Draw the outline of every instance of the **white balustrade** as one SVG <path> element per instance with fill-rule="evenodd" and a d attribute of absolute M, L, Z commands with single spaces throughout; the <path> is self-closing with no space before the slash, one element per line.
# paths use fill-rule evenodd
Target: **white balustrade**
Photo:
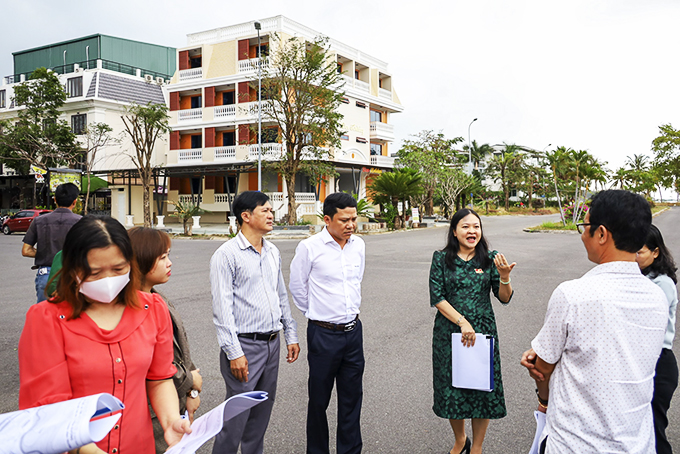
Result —
<path fill-rule="evenodd" d="M 203 75 L 202 68 L 193 68 L 179 71 L 179 81 L 182 81 L 198 79 L 202 79 Z"/>
<path fill-rule="evenodd" d="M 283 149 L 282 144 L 278 143 L 262 143 L 262 159 L 269 160 L 276 160 L 281 158 L 283 153 Z M 259 147 L 257 144 L 249 145 L 249 159 L 254 161 L 258 160 L 258 153 Z"/>
<path fill-rule="evenodd" d="M 264 70 L 269 69 L 269 60 L 265 57 L 261 58 L 254 58 L 246 60 L 240 60 L 238 63 L 238 68 L 239 72 L 243 72 L 256 71 L 258 70 L 258 65 Z"/>
<path fill-rule="evenodd" d="M 196 108 L 192 109 L 178 110 L 178 122 L 187 121 L 198 121 L 202 120 L 202 108 Z"/>
<path fill-rule="evenodd" d="M 271 193 L 266 193 L 266 194 L 270 199 L 271 202 L 282 202 L 284 201 L 284 197 L 282 192 L 273 192 Z"/>
<path fill-rule="evenodd" d="M 394 140 L 394 126 L 390 124 L 379 122 L 371 122 L 369 128 L 370 126 L 370 137 L 389 141 Z"/>
<path fill-rule="evenodd" d="M 229 194 L 215 194 L 215 203 L 232 203 L 234 198 L 233 195 Z"/>
<path fill-rule="evenodd" d="M 215 148 L 215 160 L 221 160 L 236 159 L 236 146 L 223 146 Z"/>
<path fill-rule="evenodd" d="M 312 203 L 316 202 L 316 195 L 313 193 L 296 193 L 295 198 L 297 203 Z"/>
<path fill-rule="evenodd" d="M 186 149 L 184 150 L 179 150 L 178 157 L 178 161 L 202 161 L 202 149 Z"/>
<path fill-rule="evenodd" d="M 221 106 L 216 106 L 214 109 L 214 118 L 232 117 L 236 115 L 236 105 L 223 105 Z"/>
<path fill-rule="evenodd" d="M 382 156 L 370 156 L 370 162 L 372 166 L 388 167 L 393 168 L 394 166 L 395 159 L 394 157 Z"/>
<path fill-rule="evenodd" d="M 355 88 L 370 93 L 370 87 L 369 83 L 363 81 L 358 79 L 354 79 Z"/>
<path fill-rule="evenodd" d="M 379 97 L 389 101 L 392 101 L 392 92 L 388 90 L 381 88 L 380 89 L 379 87 L 378 92 Z"/>
<path fill-rule="evenodd" d="M 179 198 L 179 202 L 186 203 L 190 203 L 197 204 L 202 202 L 202 195 L 199 195 L 195 194 L 193 195 L 179 195 L 178 200 Z"/>

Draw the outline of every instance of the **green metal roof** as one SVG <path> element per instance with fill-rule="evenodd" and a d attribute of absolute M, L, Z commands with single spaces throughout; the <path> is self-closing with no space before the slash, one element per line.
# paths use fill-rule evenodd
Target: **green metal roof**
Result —
<path fill-rule="evenodd" d="M 14 63 L 14 74 L 29 74 L 39 67 L 54 68 L 58 73 L 66 72 L 57 70 L 65 65 L 70 66 L 76 63 L 83 67 L 95 67 L 97 59 L 118 63 L 145 70 L 170 76 L 174 74 L 176 67 L 176 48 L 125 39 L 101 34 L 95 34 L 74 39 L 20 51 L 13 53 Z"/>

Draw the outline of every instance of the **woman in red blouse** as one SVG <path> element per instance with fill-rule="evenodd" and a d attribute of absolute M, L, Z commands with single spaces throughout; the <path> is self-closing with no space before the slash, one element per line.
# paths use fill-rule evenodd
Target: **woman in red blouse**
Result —
<path fill-rule="evenodd" d="M 65 240 L 63 251 L 63 267 L 59 274 L 57 296 L 30 307 L 19 344 L 20 388 L 19 407 L 23 409 L 104 392 L 113 394 L 125 404 L 120 421 L 102 441 L 80 448 L 79 453 L 155 454 L 154 440 L 147 398 L 151 403 L 165 431 L 166 441 L 171 445 L 177 443 L 185 432 L 190 432 L 189 422 L 180 418 L 178 398 L 171 378 L 176 370 L 173 364 L 173 330 L 167 307 L 159 296 L 140 292 L 138 272 L 129 238 L 124 227 L 113 218 L 86 216 L 72 227 Z"/>

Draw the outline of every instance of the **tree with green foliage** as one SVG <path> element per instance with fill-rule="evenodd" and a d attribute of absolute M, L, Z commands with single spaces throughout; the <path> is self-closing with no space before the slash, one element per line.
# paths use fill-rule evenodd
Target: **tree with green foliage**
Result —
<path fill-rule="evenodd" d="M 468 162 L 468 157 L 471 161 L 473 165 L 473 169 L 479 171 L 479 163 L 484 160 L 486 156 L 492 155 L 494 150 L 492 146 L 487 143 L 483 144 L 478 144 L 474 139 L 471 144 L 467 146 L 467 144 L 462 147 L 464 152 L 469 153 L 470 156 L 465 156 L 465 162 Z"/>
<path fill-rule="evenodd" d="M 94 123 L 87 126 L 85 132 L 85 149 L 83 150 L 84 158 L 84 169 L 87 179 L 87 184 L 85 190 L 85 198 L 83 212 L 86 216 L 88 214 L 89 202 L 91 187 L 91 176 L 93 168 L 101 158 L 98 152 L 117 140 L 111 134 L 113 130 L 107 123 Z"/>
<path fill-rule="evenodd" d="M 430 216 L 434 214 L 434 198 L 442 169 L 456 162 L 456 151 L 453 147 L 464 139 L 460 137 L 447 140 L 442 132 L 435 133 L 431 130 L 425 130 L 413 135 L 414 139 L 406 139 L 397 154 L 399 167 L 412 169 L 421 173 L 423 189 L 419 202 L 424 205 L 423 213 Z"/>
<path fill-rule="evenodd" d="M 337 69 L 335 58 L 331 56 L 328 38 L 318 37 L 311 42 L 297 37 L 285 39 L 273 34 L 270 54 L 267 58 L 268 64 L 262 64 L 262 120 L 278 124 L 282 145 L 282 155 L 266 162 L 267 168 L 279 173 L 285 180 L 288 197 L 288 224 L 295 225 L 297 221 L 297 209 L 295 185 L 297 175 L 302 172 L 317 180 L 319 176 L 336 175 L 335 167 L 329 160 L 329 150 L 340 147 L 342 131 L 342 115 L 337 111 L 344 95 L 342 90 L 343 80 Z"/>
<path fill-rule="evenodd" d="M 458 168 L 452 167 L 447 167 L 440 170 L 438 178 L 439 182 L 436 188 L 435 192 L 437 196 L 442 202 L 444 210 L 447 214 L 453 214 L 456 210 L 456 203 L 462 193 L 472 187 L 475 183 L 475 178 Z"/>
<path fill-rule="evenodd" d="M 157 140 L 170 132 L 168 110 L 165 104 L 154 104 L 150 102 L 146 105 L 133 104 L 127 108 L 125 114 L 121 116 L 124 126 L 124 135 L 130 139 L 134 148 L 131 158 L 137 169 L 140 178 L 142 182 L 143 198 L 144 227 L 152 227 L 150 194 L 152 186 L 154 165 L 154 151 Z"/>
<path fill-rule="evenodd" d="M 395 220 L 395 229 L 403 228 L 406 209 L 406 201 L 411 197 L 416 196 L 423 191 L 422 180 L 422 175 L 412 169 L 398 169 L 392 172 L 385 172 L 376 177 L 369 186 L 369 190 L 370 196 L 374 203 L 387 204 L 397 209 L 400 200 L 403 208 L 402 213 Z"/>
<path fill-rule="evenodd" d="M 652 143 L 652 150 L 655 154 L 654 159 L 654 166 L 659 168 L 660 179 L 665 187 L 669 188 L 673 187 L 680 195 L 680 131 L 673 128 L 671 124 L 665 124 L 659 127 L 659 136 L 654 139 Z"/>
<path fill-rule="evenodd" d="M 524 155 L 521 153 L 527 150 L 519 145 L 504 143 L 504 147 L 500 154 L 494 156 L 489 163 L 486 172 L 494 181 L 500 183 L 504 197 L 504 205 L 506 210 L 509 210 L 509 200 L 511 187 L 516 184 L 521 177 L 524 161 Z"/>
<path fill-rule="evenodd" d="M 14 86 L 14 105 L 24 107 L 17 112 L 18 118 L 14 124 L 6 120 L 0 122 L 0 160 L 23 175 L 27 175 L 32 165 L 47 171 L 49 167 L 72 164 L 76 161 L 78 154 L 78 146 L 70 126 L 64 121 L 59 119 L 60 110 L 66 99 L 66 94 L 62 85 L 55 73 L 45 68 L 38 68 L 31 75 L 29 80 Z"/>

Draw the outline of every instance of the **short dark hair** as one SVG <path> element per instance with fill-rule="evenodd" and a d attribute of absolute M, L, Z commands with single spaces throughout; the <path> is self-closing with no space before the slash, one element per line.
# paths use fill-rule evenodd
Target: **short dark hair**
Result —
<path fill-rule="evenodd" d="M 325 198 L 323 208 L 323 212 L 324 216 L 328 216 L 332 219 L 339 209 L 344 209 L 350 207 L 357 208 L 357 202 L 355 198 L 349 194 L 344 192 L 338 192 L 329 195 Z"/>
<path fill-rule="evenodd" d="M 269 197 L 264 193 L 259 191 L 246 191 L 239 194 L 234 200 L 232 207 L 234 216 L 236 216 L 239 225 L 243 225 L 242 212 L 252 212 L 256 208 L 263 205 L 269 201 Z"/>
<path fill-rule="evenodd" d="M 605 190 L 593 195 L 589 212 L 590 229 L 590 235 L 593 236 L 597 226 L 602 225 L 611 233 L 616 249 L 628 252 L 635 253 L 642 247 L 650 229 L 652 216 L 649 204 L 642 196 L 625 190 Z"/>
<path fill-rule="evenodd" d="M 63 265 L 58 274 L 57 295 L 48 301 L 52 303 L 67 302 L 73 311 L 68 319 L 74 319 L 79 317 L 81 313 L 89 307 L 89 303 L 79 291 L 80 282 L 86 280 L 92 273 L 87 258 L 89 250 L 117 246 L 126 260 L 130 265 L 130 281 L 119 295 L 128 307 L 138 307 L 139 274 L 132 247 L 127 231 L 117 219 L 107 216 L 94 216 L 90 215 L 82 217 L 67 233 L 62 251 Z"/>
<path fill-rule="evenodd" d="M 171 240 L 169 236 L 166 232 L 152 228 L 139 226 L 129 229 L 128 233 L 131 243 L 137 264 L 139 268 L 142 283 L 144 282 L 147 274 L 152 271 L 158 259 L 170 249 L 171 245 Z"/>
<path fill-rule="evenodd" d="M 659 275 L 666 275 L 672 279 L 677 284 L 676 270 L 678 269 L 670 252 L 666 246 L 660 231 L 653 223 L 650 227 L 649 233 L 644 243 L 645 246 L 652 252 L 658 248 L 659 254 L 657 258 L 646 268 L 642 272 L 643 274 L 651 277 L 655 277 Z"/>
<path fill-rule="evenodd" d="M 58 207 L 70 207 L 77 198 L 81 190 L 74 184 L 69 182 L 61 184 L 56 188 L 54 197 L 56 203 Z"/>

